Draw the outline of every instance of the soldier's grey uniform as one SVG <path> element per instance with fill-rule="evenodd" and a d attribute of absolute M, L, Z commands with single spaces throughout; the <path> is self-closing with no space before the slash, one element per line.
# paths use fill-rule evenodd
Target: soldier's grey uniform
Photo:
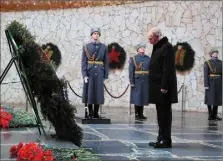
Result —
<path fill-rule="evenodd" d="M 130 104 L 134 104 L 135 106 L 135 115 L 136 119 L 145 119 L 144 115 L 143 117 L 143 112 L 144 106 L 149 104 L 149 95 L 148 97 L 149 91 L 149 69 L 150 57 L 146 55 L 143 53 L 137 53 L 137 54 L 133 56 L 130 58 L 129 71 L 129 78 L 131 86 L 130 100 Z M 140 47 L 144 47 L 145 49 L 145 45 L 141 43 L 137 45 L 137 51 Z"/>
<path fill-rule="evenodd" d="M 207 60 L 204 64 L 204 77 L 205 95 L 205 99 L 204 103 L 208 106 L 209 116 L 209 120 L 211 120 L 215 119 L 219 120 L 217 115 L 218 111 L 218 106 L 222 105 L 222 61 L 217 58 L 212 57 L 211 59 Z M 219 53 L 218 52 L 218 50 L 214 49 L 212 49 L 209 54 L 210 54 L 210 56 L 215 52 Z"/>
<path fill-rule="evenodd" d="M 87 87 L 85 82 L 84 84 L 82 102 L 88 104 L 89 111 L 89 115 L 92 116 L 93 114 L 92 106 L 94 103 L 94 116 L 98 118 L 98 113 L 99 105 L 104 103 L 104 85 L 103 83 L 105 79 L 108 79 L 109 62 L 108 59 L 108 50 L 107 45 L 104 44 L 98 41 L 98 42 L 91 41 L 91 42 L 83 46 L 82 60 L 81 63 L 82 74 L 83 78 L 88 77 L 89 78 Z M 100 29 L 91 29 L 91 36 L 94 32 L 98 32 L 100 36 Z"/>

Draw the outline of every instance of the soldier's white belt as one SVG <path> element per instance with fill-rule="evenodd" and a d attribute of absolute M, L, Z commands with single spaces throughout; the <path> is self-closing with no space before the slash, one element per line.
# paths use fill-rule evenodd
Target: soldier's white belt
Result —
<path fill-rule="evenodd" d="M 222 76 L 219 74 L 209 74 L 210 77 L 218 76 Z"/>
<path fill-rule="evenodd" d="M 135 74 L 149 74 L 149 71 L 135 71 Z"/>
<path fill-rule="evenodd" d="M 98 64 L 103 65 L 103 62 L 101 61 L 88 61 L 88 64 Z"/>

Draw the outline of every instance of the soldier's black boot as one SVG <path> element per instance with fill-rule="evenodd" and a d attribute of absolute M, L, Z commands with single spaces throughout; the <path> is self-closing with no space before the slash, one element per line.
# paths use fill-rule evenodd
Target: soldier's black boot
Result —
<path fill-rule="evenodd" d="M 208 106 L 208 116 L 209 114 L 208 120 L 214 120 L 213 115 L 212 108 L 209 104 Z"/>
<path fill-rule="evenodd" d="M 148 118 L 143 115 L 144 107 L 144 106 L 140 106 L 139 109 L 139 119 L 144 120 L 145 120 L 147 119 Z"/>
<path fill-rule="evenodd" d="M 94 105 L 94 118 L 99 118 L 99 113 L 98 115 L 99 109 L 99 105 Z"/>
<path fill-rule="evenodd" d="M 218 116 L 217 117 L 218 111 L 218 106 L 213 106 L 213 116 L 212 116 L 214 120 L 220 121 L 221 120 L 223 119 L 221 118 Z"/>
<path fill-rule="evenodd" d="M 135 105 L 135 119 L 138 120 L 139 120 L 139 107 Z"/>
<path fill-rule="evenodd" d="M 93 108 L 91 103 L 89 106 L 88 104 L 89 117 L 90 118 L 94 117 L 93 116 Z"/>

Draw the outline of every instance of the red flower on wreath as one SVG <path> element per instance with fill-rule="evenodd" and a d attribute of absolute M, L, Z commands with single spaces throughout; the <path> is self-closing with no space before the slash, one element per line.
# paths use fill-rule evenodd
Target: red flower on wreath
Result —
<path fill-rule="evenodd" d="M 0 110 L 0 126 L 3 128 L 9 127 L 9 124 L 12 119 L 12 117 L 10 113 L 6 111 L 2 108 Z"/>
<path fill-rule="evenodd" d="M 109 54 L 109 63 L 113 62 L 112 61 L 116 62 L 120 62 L 119 61 L 120 52 L 116 52 L 115 50 L 115 46 L 113 46 L 110 53 Z"/>
<path fill-rule="evenodd" d="M 54 159 L 51 151 L 49 150 L 45 150 L 44 152 L 40 144 L 33 143 L 33 142 L 22 145 L 24 144 L 20 142 L 17 146 L 15 145 L 13 145 L 10 149 L 10 156 L 17 156 L 17 160 L 25 160 L 34 161 L 38 160 L 45 161 L 53 161 Z"/>

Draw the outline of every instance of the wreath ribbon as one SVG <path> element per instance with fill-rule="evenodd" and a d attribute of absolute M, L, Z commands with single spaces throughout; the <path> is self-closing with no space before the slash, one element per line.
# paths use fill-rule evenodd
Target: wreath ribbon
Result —
<path fill-rule="evenodd" d="M 185 55 L 185 50 L 178 50 L 176 56 L 176 64 L 179 65 L 183 66 L 184 62 L 183 63 Z"/>

